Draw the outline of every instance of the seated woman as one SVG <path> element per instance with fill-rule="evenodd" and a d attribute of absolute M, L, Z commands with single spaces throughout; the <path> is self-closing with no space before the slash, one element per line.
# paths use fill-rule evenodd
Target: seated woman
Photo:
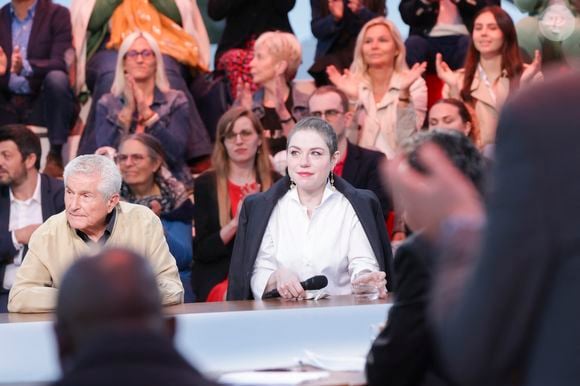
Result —
<path fill-rule="evenodd" d="M 190 182 L 191 178 L 185 166 L 188 139 L 192 129 L 187 99 L 181 91 L 170 89 L 165 75 L 163 61 L 157 44 L 151 35 L 143 32 L 136 32 L 127 36 L 120 47 L 115 77 L 111 91 L 100 99 L 97 106 L 96 123 L 97 145 L 101 147 L 106 146 L 117 148 L 123 136 L 134 133 L 148 133 L 158 139 L 167 155 L 166 162 L 171 172 L 179 179 L 185 182 Z"/>
<path fill-rule="evenodd" d="M 380 17 L 371 20 L 363 26 L 357 38 L 354 54 L 354 59 L 349 72 L 345 70 L 342 76 L 335 67 L 329 66 L 327 70 L 330 81 L 346 93 L 351 101 L 356 101 L 357 105 L 355 120 L 361 128 L 360 131 L 353 131 L 354 136 L 352 140 L 360 146 L 381 151 L 389 158 L 393 158 L 402 142 L 413 135 L 423 124 L 427 107 L 427 89 L 421 74 L 426 70 L 426 63 L 417 63 L 409 70 L 405 61 L 405 47 L 399 32 L 391 21 Z M 398 127 L 408 128 L 408 132 L 399 132 Z"/>
<path fill-rule="evenodd" d="M 237 230 L 241 203 L 248 194 L 268 190 L 277 177 L 271 170 L 268 147 L 261 124 L 252 112 L 242 107 L 234 107 L 226 112 L 217 123 L 217 138 L 212 157 L 213 169 L 206 171 L 195 180 L 195 207 L 194 216 L 196 232 L 194 246 L 194 263 L 192 273 L 192 286 L 198 301 L 205 301 L 212 288 L 227 279 L 233 243 Z"/>
<path fill-rule="evenodd" d="M 123 179 L 121 190 L 121 198 L 128 202 L 147 206 L 160 217 L 171 254 L 175 257 L 181 278 L 183 284 L 190 282 L 192 256 L 192 234 L 193 204 L 191 198 L 191 192 L 169 172 L 165 166 L 165 158 L 164 151 L 159 141 L 149 134 L 141 133 L 128 136 L 123 140 L 115 157 Z M 186 291 L 186 301 L 192 300 L 191 291 Z M 184 284 L 184 289 L 190 286 Z"/>
<path fill-rule="evenodd" d="M 469 138 L 476 147 L 480 148 L 481 141 L 479 127 L 468 107 L 460 100 L 453 98 L 444 98 L 436 102 L 430 109 L 428 113 L 428 126 L 429 130 L 439 129 L 440 130 L 459 131 Z"/>
<path fill-rule="evenodd" d="M 286 136 L 297 120 L 301 119 L 306 114 L 308 96 L 298 91 L 291 83 L 295 76 L 301 61 L 301 47 L 299 42 L 293 34 L 285 32 L 276 31 L 263 33 L 255 42 L 253 59 L 250 63 L 250 70 L 254 83 L 260 87 L 252 96 L 249 85 L 245 85 L 238 95 L 238 103 L 254 112 L 261 122 L 268 140 L 271 153 L 274 154 L 286 148 Z"/>
<path fill-rule="evenodd" d="M 511 93 L 535 79 L 541 78 L 540 67 L 540 56 L 537 50 L 535 60 L 528 66 L 524 66 L 520 54 L 514 25 L 510 16 L 501 8 L 497 6 L 491 6 L 482 9 L 475 17 L 471 43 L 469 47 L 464 69 L 453 72 L 438 53 L 436 62 L 437 74 L 446 84 L 444 95 L 454 98 L 459 98 L 473 109 L 481 130 L 481 146 L 495 143 L 495 135 L 499 114 L 504 103 Z"/>
<path fill-rule="evenodd" d="M 96 123 L 96 106 L 101 97 L 110 91 L 115 76 L 118 51 L 125 37 L 135 31 L 149 32 L 159 44 L 168 80 L 172 88 L 182 91 L 188 99 L 192 133 L 188 137 L 189 157 L 207 156 L 211 151 L 211 141 L 189 91 L 192 69 L 205 71 L 209 66 L 210 46 L 208 35 L 196 1 L 188 0 L 71 0 L 71 15 L 73 30 L 73 42 L 76 49 L 76 93 L 83 94 L 88 89 L 92 97 L 91 108 L 79 144 L 79 154 L 93 153 L 97 147 L 95 127 Z"/>
<path fill-rule="evenodd" d="M 320 118 L 306 118 L 298 123 L 288 136 L 288 175 L 279 181 L 267 192 L 247 197 L 242 207 L 229 275 L 228 300 L 259 299 L 267 292 L 276 288 L 284 299 L 297 299 L 306 297 L 300 282 L 316 275 L 325 275 L 329 281 L 325 291 L 331 295 L 351 294 L 351 283 L 367 283 L 377 286 L 382 297 L 386 294 L 385 283 L 390 290 L 392 283 L 390 279 L 391 250 L 379 201 L 371 191 L 356 189 L 339 177 L 333 176 L 332 171 L 339 157 L 336 134 L 331 126 Z"/>

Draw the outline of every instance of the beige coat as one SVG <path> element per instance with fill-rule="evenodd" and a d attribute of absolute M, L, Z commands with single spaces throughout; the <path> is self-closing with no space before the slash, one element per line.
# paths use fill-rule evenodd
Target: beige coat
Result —
<path fill-rule="evenodd" d="M 410 87 L 410 97 L 411 101 L 410 108 L 401 109 L 398 105 L 400 88 L 400 75 L 396 73 L 392 76 L 390 87 L 379 103 L 375 102 L 372 89 L 368 81 L 362 81 L 359 87 L 358 105 L 355 117 L 362 128 L 356 142 L 359 146 L 383 152 L 389 158 L 393 158 L 397 152 L 399 144 L 414 134 L 421 126 L 425 118 L 427 102 L 427 88 L 425 82 L 422 78 L 417 79 Z M 404 120 L 410 124 L 400 124 L 400 120 Z"/>
<path fill-rule="evenodd" d="M 104 248 L 96 244 L 90 246 L 81 239 L 67 221 L 65 211 L 51 217 L 34 232 L 30 240 L 29 249 L 17 274 L 15 282 L 9 294 L 8 311 L 13 312 L 50 312 L 55 310 L 58 290 L 65 271 L 80 257 L 97 253 Z M 116 208 L 115 222 L 111 235 L 103 247 L 118 247 L 129 248 L 148 259 L 156 275 L 163 305 L 180 304 L 183 300 L 183 289 L 174 257 L 170 253 L 159 218 L 145 206 L 120 202 Z"/>

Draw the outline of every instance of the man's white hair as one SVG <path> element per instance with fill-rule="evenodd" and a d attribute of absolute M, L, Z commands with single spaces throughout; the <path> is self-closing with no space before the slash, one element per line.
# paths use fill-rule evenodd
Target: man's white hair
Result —
<path fill-rule="evenodd" d="M 99 181 L 95 181 L 98 185 L 98 190 L 102 193 L 105 200 L 109 199 L 115 194 L 120 192 L 122 181 L 122 177 L 115 163 L 107 157 L 99 155 L 82 155 L 75 158 L 66 165 L 63 175 L 65 185 L 67 184 L 68 178 L 72 175 L 80 174 L 100 177 Z"/>

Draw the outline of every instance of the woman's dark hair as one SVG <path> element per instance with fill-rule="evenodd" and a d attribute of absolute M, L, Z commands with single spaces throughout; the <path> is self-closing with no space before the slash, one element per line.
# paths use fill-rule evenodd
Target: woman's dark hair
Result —
<path fill-rule="evenodd" d="M 320 135 L 323 139 L 328 148 L 331 158 L 338 149 L 338 142 L 336 134 L 332 126 L 324 120 L 320 118 L 314 117 L 307 117 L 297 122 L 288 135 L 288 145 L 290 142 L 292 137 L 296 132 L 310 130 L 314 131 Z"/>
<path fill-rule="evenodd" d="M 166 157 L 162 146 L 159 140 L 155 137 L 149 134 L 145 133 L 136 133 L 124 137 L 120 144 L 119 149 L 123 143 L 129 140 L 134 140 L 139 142 L 145 146 L 147 150 L 149 157 L 154 160 L 160 160 L 162 165 L 164 165 Z M 159 171 L 157 169 L 156 173 Z"/>
<path fill-rule="evenodd" d="M 0 142 L 11 141 L 15 143 L 22 157 L 23 161 L 30 155 L 33 154 L 36 156 L 35 169 L 40 170 L 41 154 L 41 145 L 39 137 L 25 125 L 21 124 L 8 124 L 0 127 Z"/>
<path fill-rule="evenodd" d="M 481 15 L 487 12 L 491 13 L 494 17 L 499 28 L 503 34 L 504 40 L 501 50 L 501 54 L 502 58 L 501 63 L 502 70 L 505 70 L 510 81 L 510 92 L 513 92 L 519 85 L 519 79 L 523 69 L 523 65 L 517 40 L 517 36 L 513 21 L 507 12 L 498 6 L 490 6 L 482 9 L 478 12 L 474 19 L 475 21 Z M 464 101 L 472 104 L 473 100 L 471 94 L 471 86 L 477 70 L 480 59 L 480 54 L 475 47 L 472 38 L 471 40 L 466 57 L 464 68 L 465 74 L 463 84 L 461 88 L 461 96 Z"/>

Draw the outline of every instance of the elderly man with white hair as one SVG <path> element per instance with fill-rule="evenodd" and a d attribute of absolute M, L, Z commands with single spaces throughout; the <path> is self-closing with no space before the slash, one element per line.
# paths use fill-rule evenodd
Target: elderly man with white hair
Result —
<path fill-rule="evenodd" d="M 120 247 L 132 250 L 146 258 L 151 265 L 155 273 L 164 306 L 183 302 L 183 289 L 174 257 L 170 254 L 161 223 L 157 216 L 145 206 L 119 202 L 119 193 L 122 179 L 116 165 L 106 157 L 97 155 L 86 155 L 75 158 L 64 169 L 65 197 L 65 211 L 53 216 L 37 229 L 31 237 L 28 250 L 9 295 L 8 311 L 13 312 L 50 312 L 55 310 L 58 289 L 64 272 L 79 257 L 94 254 L 110 247 Z"/>

